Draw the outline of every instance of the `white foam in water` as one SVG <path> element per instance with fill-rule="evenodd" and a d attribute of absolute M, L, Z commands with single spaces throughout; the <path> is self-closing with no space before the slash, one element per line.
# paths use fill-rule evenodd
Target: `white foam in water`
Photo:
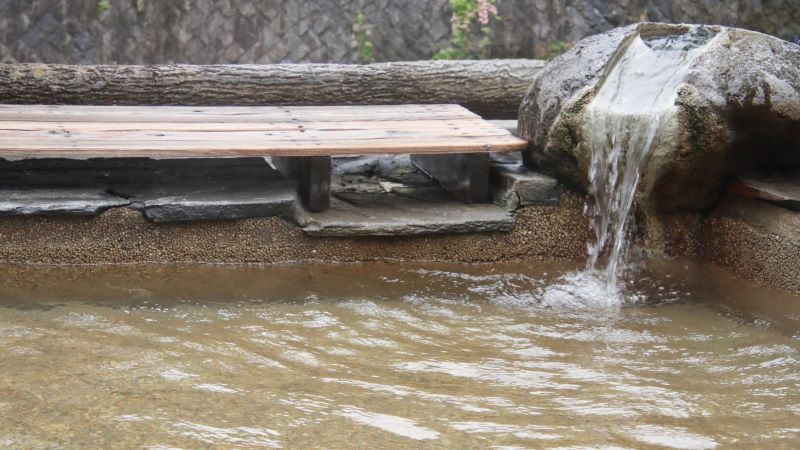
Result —
<path fill-rule="evenodd" d="M 544 303 L 554 306 L 618 306 L 625 302 L 619 284 L 620 274 L 624 271 L 628 242 L 628 228 L 642 169 L 651 155 L 653 144 L 657 141 L 665 118 L 675 113 L 675 99 L 693 61 L 698 54 L 697 46 L 707 40 L 704 29 L 694 27 L 684 34 L 667 36 L 646 41 L 637 35 L 629 44 L 603 81 L 583 117 L 582 134 L 592 158 L 589 171 L 590 191 L 594 203 L 587 210 L 592 216 L 595 241 L 588 245 L 589 258 L 586 271 L 568 275 L 545 292 Z"/>
<path fill-rule="evenodd" d="M 605 279 L 598 275 L 598 271 L 590 270 L 579 272 L 567 273 L 546 287 L 541 296 L 541 304 L 555 308 L 604 308 L 620 306 L 623 302 L 618 292 L 609 293 L 607 287 Z"/>

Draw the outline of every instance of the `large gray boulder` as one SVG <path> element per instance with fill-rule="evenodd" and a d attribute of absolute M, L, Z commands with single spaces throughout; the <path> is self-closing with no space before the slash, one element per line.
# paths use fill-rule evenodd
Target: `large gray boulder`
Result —
<path fill-rule="evenodd" d="M 800 167 L 800 46 L 761 33 L 726 27 L 641 23 L 617 29 L 582 40 L 568 52 L 555 59 L 538 74 L 521 105 L 519 112 L 518 135 L 531 142 L 523 160 L 528 167 L 550 174 L 578 189 L 588 189 L 591 154 L 592 129 L 586 125 L 590 115 L 585 113 L 602 86 L 613 83 L 605 79 L 632 72 L 613 69 L 625 59 L 628 52 L 648 46 L 655 52 L 681 50 L 675 46 L 682 45 L 694 52 L 687 71 L 681 72 L 674 99 L 665 110 L 657 136 L 642 166 L 637 198 L 663 211 L 704 208 L 714 203 L 725 181 L 733 176 L 755 171 L 771 172 Z"/>

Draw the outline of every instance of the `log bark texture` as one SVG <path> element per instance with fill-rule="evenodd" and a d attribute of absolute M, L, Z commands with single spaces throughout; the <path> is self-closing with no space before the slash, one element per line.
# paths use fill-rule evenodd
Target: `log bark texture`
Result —
<path fill-rule="evenodd" d="M 486 60 L 482 61 L 428 61 L 387 63 L 363 65 L 318 64 L 237 65 L 106 65 L 84 66 L 36 64 L 0 64 L 0 103 L 29 104 L 155 105 L 221 105 L 230 106 L 253 105 L 331 105 L 429 103 L 458 103 L 486 118 L 497 119 L 515 118 L 522 99 L 535 76 L 544 65 L 542 60 Z"/>

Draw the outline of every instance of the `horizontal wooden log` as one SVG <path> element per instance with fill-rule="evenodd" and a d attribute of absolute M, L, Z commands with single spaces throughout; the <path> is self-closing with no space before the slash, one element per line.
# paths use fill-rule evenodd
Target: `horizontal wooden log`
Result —
<path fill-rule="evenodd" d="M 236 106 L 259 105 L 290 105 L 294 106 L 425 103 L 457 103 L 486 118 L 515 118 L 521 101 L 532 81 L 544 64 L 541 60 L 487 60 L 483 61 L 428 61 L 387 63 L 363 65 L 314 64 L 242 65 L 161 65 L 139 66 L 113 65 L 84 66 L 29 64 L 0 64 L 0 103 L 29 104 L 143 105 L 201 105 Z"/>

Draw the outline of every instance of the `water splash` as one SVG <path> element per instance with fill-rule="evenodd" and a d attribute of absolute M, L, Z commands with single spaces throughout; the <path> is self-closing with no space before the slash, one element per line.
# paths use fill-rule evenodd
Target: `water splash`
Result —
<path fill-rule="evenodd" d="M 631 214 L 635 207 L 637 190 L 643 170 L 656 146 L 663 144 L 668 145 L 669 133 L 661 133 L 668 120 L 676 114 L 675 101 L 680 85 L 685 81 L 692 63 L 699 53 L 698 49 L 712 37 L 712 32 L 703 27 L 679 28 L 681 33 L 646 37 L 640 34 L 631 39 L 606 75 L 595 96 L 586 109 L 581 126 L 583 144 L 591 156 L 589 169 L 590 195 L 593 201 L 586 209 L 591 218 L 595 240 L 589 243 L 587 270 L 564 282 L 591 287 L 590 292 L 583 293 L 583 303 L 595 303 L 599 306 L 615 306 L 623 303 L 620 280 L 627 267 Z"/>

